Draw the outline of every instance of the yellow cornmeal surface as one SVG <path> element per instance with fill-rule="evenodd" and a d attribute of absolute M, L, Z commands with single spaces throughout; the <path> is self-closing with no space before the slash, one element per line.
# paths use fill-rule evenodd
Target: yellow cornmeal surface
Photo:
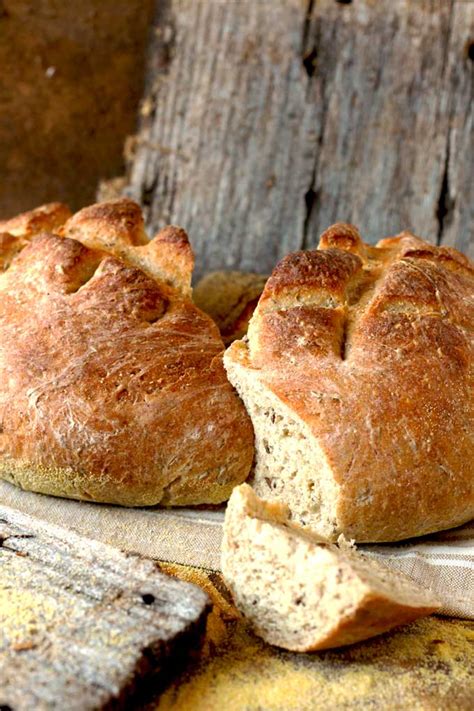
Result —
<path fill-rule="evenodd" d="M 369 641 L 339 650 L 309 654 L 296 654 L 276 649 L 266 644 L 251 633 L 233 608 L 227 592 L 218 574 L 176 565 L 160 564 L 164 571 L 200 585 L 207 590 L 214 602 L 214 610 L 210 616 L 204 648 L 199 657 L 165 692 L 150 708 L 157 711 L 213 711 L 286 711 L 363 709 L 421 711 L 472 711 L 474 707 L 474 622 L 435 617 L 430 617 Z"/>

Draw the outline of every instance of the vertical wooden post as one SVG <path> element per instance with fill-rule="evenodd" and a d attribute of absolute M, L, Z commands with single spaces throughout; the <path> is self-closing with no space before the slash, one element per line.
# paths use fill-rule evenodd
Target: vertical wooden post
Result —
<path fill-rule="evenodd" d="M 234 3 L 215 0 L 160 0 L 154 41 L 149 57 L 147 87 L 127 192 L 144 204 L 152 230 L 172 221 L 187 228 L 198 256 L 198 272 L 225 266 L 266 272 L 287 251 L 315 245 L 322 230 L 337 219 L 355 222 L 370 242 L 408 228 L 433 242 L 450 244 L 473 254 L 474 180 L 472 156 L 474 3 L 457 0 L 357 0 L 342 2 L 335 0 L 243 0 Z"/>

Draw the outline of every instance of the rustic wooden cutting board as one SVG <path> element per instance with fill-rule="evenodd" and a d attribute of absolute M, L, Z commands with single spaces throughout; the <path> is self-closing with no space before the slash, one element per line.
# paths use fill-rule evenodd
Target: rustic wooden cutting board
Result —
<path fill-rule="evenodd" d="M 199 646 L 210 604 L 207 595 L 198 587 L 169 577 L 159 572 L 154 561 L 127 555 L 109 546 L 82 538 L 72 532 L 41 522 L 0 504 L 0 709 L 16 711 L 58 709 L 69 711 L 108 708 L 123 708 L 133 693 L 143 691 L 149 681 L 164 683 L 192 650 Z"/>

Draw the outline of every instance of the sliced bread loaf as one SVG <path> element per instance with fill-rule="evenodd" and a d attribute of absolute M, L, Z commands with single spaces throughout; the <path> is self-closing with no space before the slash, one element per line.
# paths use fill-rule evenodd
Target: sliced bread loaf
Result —
<path fill-rule="evenodd" d="M 474 268 L 468 258 L 451 248 L 435 247 L 408 233 L 381 241 L 375 248 L 363 243 L 355 227 L 339 223 L 322 234 L 319 249 L 289 255 L 278 264 L 267 283 L 249 325 L 248 340 L 235 341 L 224 355 L 228 377 L 243 399 L 254 425 L 256 450 L 254 475 L 250 482 L 260 497 L 287 502 L 294 521 L 334 541 L 341 533 L 360 542 L 400 540 L 460 525 L 474 517 L 474 387 Z"/>
<path fill-rule="evenodd" d="M 285 506 L 260 500 L 250 486 L 243 484 L 234 490 L 227 506 L 222 554 L 222 572 L 238 608 L 250 622 L 257 634 L 270 643 L 289 650 L 304 652 L 348 645 L 376 635 L 435 611 L 439 606 L 435 598 L 401 573 L 396 573 L 377 562 L 364 557 L 349 546 L 340 548 L 333 544 L 319 541 L 316 537 L 287 523 Z"/>

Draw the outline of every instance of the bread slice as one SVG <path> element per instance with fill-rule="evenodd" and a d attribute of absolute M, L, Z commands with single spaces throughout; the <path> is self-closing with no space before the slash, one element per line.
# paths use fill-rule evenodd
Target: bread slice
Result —
<path fill-rule="evenodd" d="M 259 499 L 249 485 L 245 484 L 235 488 L 227 505 L 222 552 L 222 571 L 237 607 L 250 622 L 256 633 L 269 643 L 293 651 L 305 652 L 347 645 L 372 637 L 437 610 L 440 606 L 435 598 L 401 573 L 396 573 L 379 563 L 364 557 L 349 547 L 342 549 L 333 544 L 321 542 L 306 532 L 287 523 L 285 507 L 277 503 L 266 503 Z"/>
<path fill-rule="evenodd" d="M 224 342 L 227 346 L 233 341 L 244 336 L 247 332 L 248 325 L 268 278 L 262 274 L 233 271 L 217 271 L 208 273 L 197 284 L 194 289 L 193 298 L 196 305 L 212 317 L 219 329 Z"/>
<path fill-rule="evenodd" d="M 194 305 L 190 298 L 193 255 L 185 231 L 171 225 L 147 242 L 140 207 L 130 200 L 122 199 L 88 207 L 72 217 L 65 206 L 47 206 L 1 224 L 0 244 L 0 477 L 27 489 L 52 495 L 132 506 L 218 503 L 227 499 L 234 485 L 247 478 L 253 459 L 253 430 L 245 409 L 227 379 L 222 362 L 224 347 L 215 323 Z"/>
<path fill-rule="evenodd" d="M 474 517 L 474 380 L 474 269 L 468 258 L 453 249 L 435 247 L 408 233 L 382 241 L 374 248 L 363 243 L 355 227 L 339 223 L 322 234 L 319 250 L 291 254 L 280 262 L 269 279 L 249 325 L 248 338 L 232 344 L 223 358 L 229 378 L 240 394 L 252 419 L 256 440 L 255 468 L 250 482 L 261 498 L 287 502 L 293 521 L 335 541 L 341 533 L 360 542 L 394 541 L 460 525 Z"/>

